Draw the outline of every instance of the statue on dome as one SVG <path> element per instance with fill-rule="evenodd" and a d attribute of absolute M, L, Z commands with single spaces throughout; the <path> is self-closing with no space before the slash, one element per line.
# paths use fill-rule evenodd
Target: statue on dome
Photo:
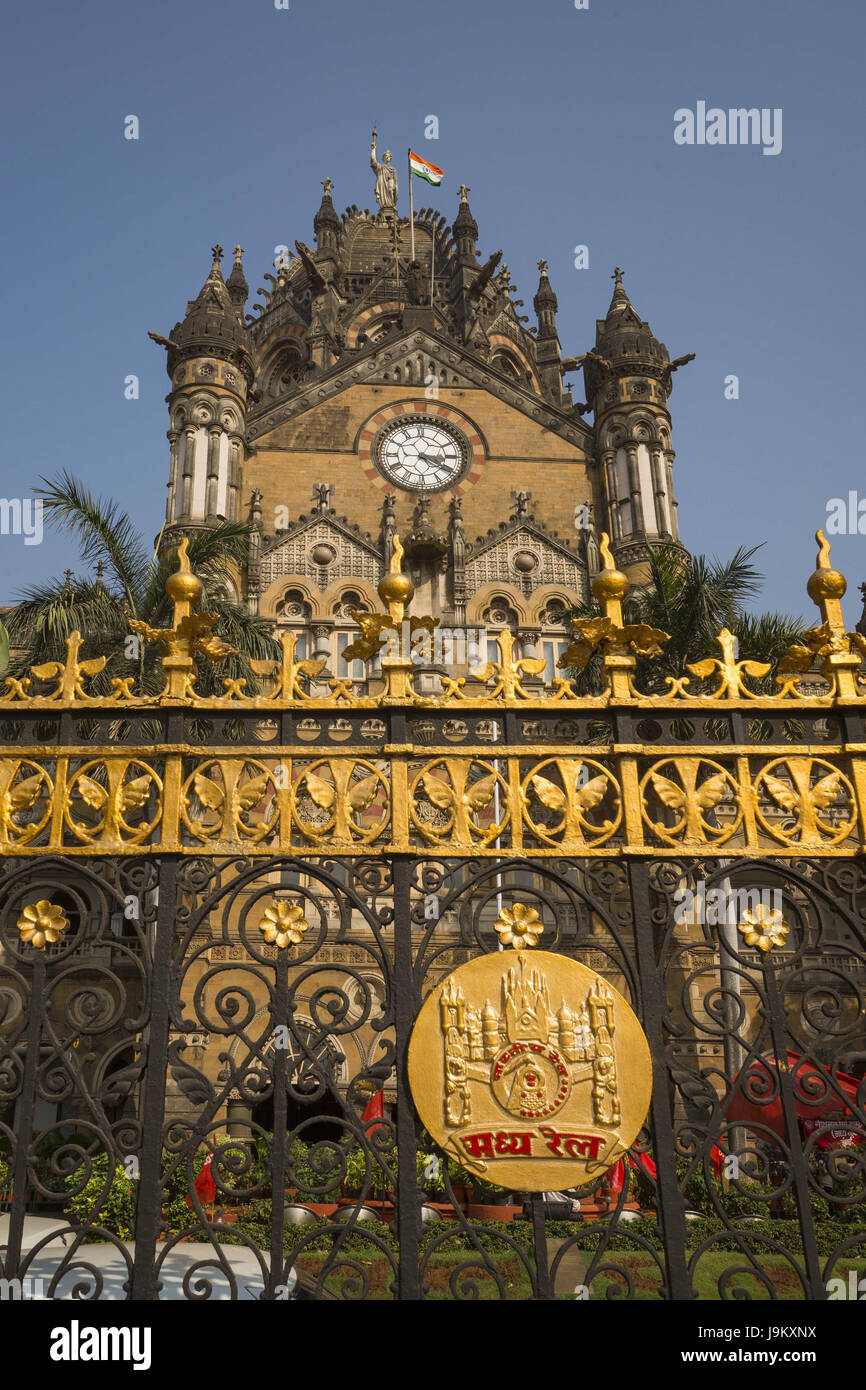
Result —
<path fill-rule="evenodd" d="M 397 175 L 391 161 L 391 150 L 385 150 L 382 162 L 377 161 L 376 154 L 377 130 L 372 131 L 371 152 L 371 167 L 376 176 L 375 187 L 375 197 L 381 211 L 396 210 L 398 191 Z"/>

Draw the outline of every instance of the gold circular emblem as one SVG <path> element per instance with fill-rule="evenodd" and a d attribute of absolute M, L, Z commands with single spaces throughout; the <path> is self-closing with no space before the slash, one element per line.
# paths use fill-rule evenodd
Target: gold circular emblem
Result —
<path fill-rule="evenodd" d="M 600 975 L 580 963 L 554 953 L 527 949 L 525 942 L 513 949 L 482 956 L 455 969 L 429 995 L 416 1020 L 408 1051 L 409 1082 L 416 1108 L 427 1130 L 444 1151 L 482 1179 L 512 1190 L 548 1191 L 589 1184 L 624 1156 L 637 1137 L 648 1111 L 653 1077 L 649 1048 L 638 1019 L 623 996 Z"/>

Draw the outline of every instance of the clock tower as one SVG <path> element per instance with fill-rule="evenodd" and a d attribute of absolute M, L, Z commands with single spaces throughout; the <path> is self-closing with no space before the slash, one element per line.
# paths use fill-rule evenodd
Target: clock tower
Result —
<path fill-rule="evenodd" d="M 172 388 L 169 398 L 171 457 L 166 531 L 249 515 L 254 535 L 246 572 L 226 577 L 226 592 L 301 641 L 299 654 L 328 657 L 323 677 L 375 679 L 373 664 L 341 656 L 357 632 L 352 610 L 378 610 L 377 588 L 398 533 L 416 592 L 412 612 L 437 618 L 441 630 L 471 634 L 482 664 L 498 632 L 510 629 L 521 656 L 544 656 L 549 680 L 568 641 L 567 611 L 588 598 L 602 530 L 611 534 L 618 562 L 635 582 L 644 575 L 648 540 L 677 539 L 668 400 L 675 365 L 627 301 L 619 270 L 609 315 L 597 324 L 596 347 L 579 357 L 563 357 L 556 322 L 558 302 L 542 259 L 531 324 L 500 251 L 481 251 L 465 184 L 452 225 L 436 209 L 416 209 L 413 224 L 397 210 L 397 173 L 373 148 L 377 213 L 352 205 L 338 214 L 329 178 L 313 220 L 313 246 L 296 241 L 247 312 L 248 289 L 240 246 L 227 281 L 216 253 L 204 287 L 164 343 Z M 589 405 L 575 405 L 563 377 L 583 366 Z"/>

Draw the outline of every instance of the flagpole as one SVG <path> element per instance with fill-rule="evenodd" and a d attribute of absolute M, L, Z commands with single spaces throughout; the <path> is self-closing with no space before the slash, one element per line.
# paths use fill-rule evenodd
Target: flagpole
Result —
<path fill-rule="evenodd" d="M 431 309 L 433 308 L 434 302 L 435 266 L 435 223 L 434 221 L 431 236 Z"/>
<path fill-rule="evenodd" d="M 411 259 L 414 263 L 415 257 L 414 220 L 413 185 L 412 180 L 411 157 L 411 148 L 407 152 L 407 161 L 409 184 L 410 216 Z"/>

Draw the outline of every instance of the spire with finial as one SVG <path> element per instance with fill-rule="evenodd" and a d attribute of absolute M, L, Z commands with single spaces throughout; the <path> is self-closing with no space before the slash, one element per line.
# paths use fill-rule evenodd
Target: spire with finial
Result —
<path fill-rule="evenodd" d="M 242 258 L 244 253 L 243 249 L 239 244 L 234 247 L 234 262 L 227 283 L 227 289 L 231 300 L 242 319 L 243 311 L 249 292 L 249 286 L 244 274 Z"/>
<path fill-rule="evenodd" d="M 172 330 L 171 340 L 174 346 L 181 349 L 186 357 L 192 353 L 235 352 L 241 349 L 249 350 L 246 330 L 240 318 L 237 303 L 223 279 L 220 263 L 223 253 L 222 247 L 218 244 L 212 248 L 213 263 L 207 278 L 196 299 L 188 304 L 185 319 Z M 238 247 L 233 272 L 240 270 L 234 281 L 234 293 L 238 294 L 246 283 L 240 263 L 242 248 Z M 170 374 L 174 369 L 175 359 L 170 351 L 167 364 Z"/>
<path fill-rule="evenodd" d="M 561 345 L 559 341 L 556 319 L 558 304 L 557 297 L 550 283 L 547 260 L 543 258 L 538 261 L 539 283 L 533 302 L 538 326 L 536 339 L 538 368 L 545 394 L 558 406 L 571 403 L 569 393 L 563 390 Z"/>
<path fill-rule="evenodd" d="M 623 271 L 619 266 L 615 266 L 611 277 L 615 282 L 613 294 L 608 311 L 607 319 L 610 319 L 611 315 L 632 307 L 627 293 L 623 285 Z"/>
<path fill-rule="evenodd" d="M 534 297 L 533 304 L 538 320 L 538 336 L 539 340 L 556 336 L 556 313 L 558 306 L 558 302 L 549 280 L 547 260 L 542 258 L 537 262 L 540 275 L 538 288 Z"/>
<path fill-rule="evenodd" d="M 457 216 L 453 225 L 454 238 L 461 263 L 473 266 L 477 264 L 477 250 L 478 226 L 472 215 L 467 196 L 470 190 L 464 183 L 459 187 L 460 203 Z"/>
<path fill-rule="evenodd" d="M 339 239 L 340 221 L 333 204 L 331 193 L 334 186 L 330 177 L 322 179 L 323 193 L 319 208 L 314 218 L 314 233 L 317 251 L 336 254 Z"/>

